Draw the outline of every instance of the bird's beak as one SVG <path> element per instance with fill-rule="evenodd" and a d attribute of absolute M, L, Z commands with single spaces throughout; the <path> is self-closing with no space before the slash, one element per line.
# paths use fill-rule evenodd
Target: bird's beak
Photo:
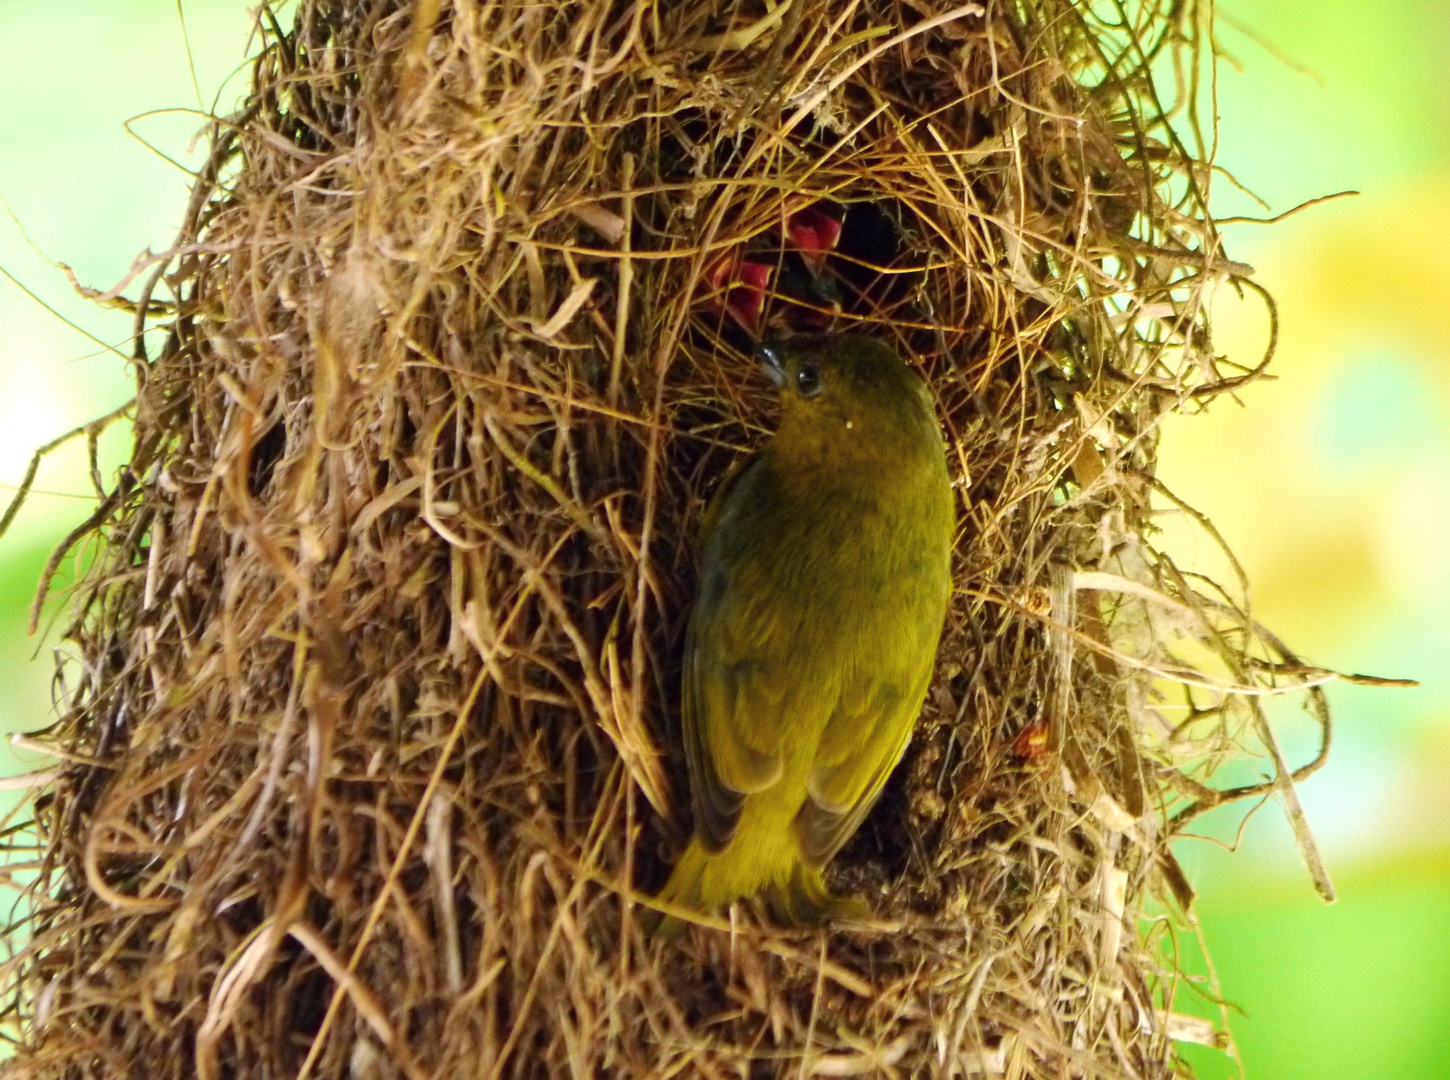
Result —
<path fill-rule="evenodd" d="M 756 355 L 765 369 L 767 374 L 776 387 L 784 386 L 785 375 L 782 351 L 778 343 L 766 342 L 757 346 Z"/>

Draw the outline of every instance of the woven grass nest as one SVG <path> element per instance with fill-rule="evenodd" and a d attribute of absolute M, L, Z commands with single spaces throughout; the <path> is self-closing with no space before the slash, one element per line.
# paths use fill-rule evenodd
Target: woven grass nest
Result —
<path fill-rule="evenodd" d="M 237 113 L 219 121 L 177 244 L 135 280 L 135 450 L 108 498 L 68 541 L 88 567 L 72 599 L 63 717 L 43 736 L 64 764 L 10 842 L 41 849 L 7 977 L 13 1076 L 70 1078 L 971 1076 L 1144 1078 L 1188 1074 L 1177 1040 L 1224 1041 L 1212 1023 L 1194 1021 L 1171 941 L 1191 923 L 1192 890 L 1167 846 L 1205 810 L 1247 795 L 1278 795 L 1326 892 L 1292 786 L 1324 758 L 1290 772 L 1260 702 L 1298 687 L 1329 737 L 1321 681 L 1243 611 L 1242 592 L 1181 572 L 1153 547 L 1152 508 L 1177 506 L 1153 477 L 1158 418 L 1240 388 L 1263 368 L 1214 355 L 1204 295 L 1215 285 L 1255 288 L 1224 251 L 1205 204 L 1213 173 L 1193 128 L 1210 27 L 1198 4 L 1079 5 L 1066 0 L 828 0 L 526 3 L 519 0 L 301 0 L 284 14 L 262 4 L 252 90 Z M 955 594 L 923 717 L 883 800 L 831 868 L 832 883 L 867 898 L 879 921 L 818 931 L 773 929 L 745 911 L 669 943 L 647 938 L 637 917 L 690 832 L 677 724 L 679 651 L 693 586 L 696 524 L 720 477 L 772 429 L 773 392 L 750 357 L 759 336 L 824 329 L 872 334 L 918 363 L 936 395 L 960 502 Z M 1248 753 L 1268 762 L 1259 782 L 1215 786 L 1217 766 Z"/>

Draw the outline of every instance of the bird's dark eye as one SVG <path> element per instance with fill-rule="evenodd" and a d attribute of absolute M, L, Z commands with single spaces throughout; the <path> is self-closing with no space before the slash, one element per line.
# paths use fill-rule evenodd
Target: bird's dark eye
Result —
<path fill-rule="evenodd" d="M 804 397 L 811 397 L 818 393 L 821 388 L 821 380 L 818 370 L 812 365 L 804 365 L 799 369 L 796 380 L 799 393 Z"/>

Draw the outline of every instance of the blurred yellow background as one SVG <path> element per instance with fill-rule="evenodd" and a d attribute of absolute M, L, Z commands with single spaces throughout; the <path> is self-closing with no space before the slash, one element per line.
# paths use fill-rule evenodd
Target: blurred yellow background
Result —
<path fill-rule="evenodd" d="M 1450 3 L 1440 0 L 1369 4 L 1347 0 L 1243 0 L 1219 7 L 1223 63 L 1218 84 L 1220 165 L 1279 212 L 1312 197 L 1352 187 L 1363 194 L 1315 207 L 1274 226 L 1229 225 L 1230 257 L 1251 263 L 1278 300 L 1283 323 L 1274 376 L 1199 417 L 1169 419 L 1161 451 L 1165 482 L 1213 519 L 1249 570 L 1255 615 L 1313 664 L 1422 681 L 1417 691 L 1330 687 L 1338 723 L 1331 762 L 1301 792 L 1342 896 L 1332 908 L 1317 901 L 1276 806 L 1266 805 L 1250 822 L 1236 855 L 1212 841 L 1182 841 L 1177 851 L 1202 891 L 1199 910 L 1224 994 L 1243 1011 L 1233 1021 L 1245 1071 L 1256 1080 L 1443 1080 L 1450 1077 L 1450 638 Z M 71 264 L 85 284 L 109 288 L 143 247 L 168 247 L 187 195 L 187 175 L 124 131 L 123 122 L 180 162 L 196 167 L 197 110 L 234 101 L 250 23 L 241 0 L 5 0 L 0 22 L 0 191 L 38 253 L 13 221 L 0 220 L 0 266 L 96 339 L 123 342 L 130 319 L 83 304 L 41 254 Z M 5 281 L 0 284 L 0 483 L 17 484 L 32 448 L 126 400 L 125 365 Z M 42 727 L 49 719 L 51 656 L 23 631 L 33 583 L 52 545 L 90 510 L 83 441 L 46 463 L 35 496 L 0 547 L 0 725 L 10 731 Z M 1216 303 L 1216 350 L 1252 364 L 1264 341 L 1263 309 L 1224 293 Z M 1166 516 L 1164 536 L 1180 563 L 1217 569 L 1207 545 Z M 1213 206 L 1220 215 L 1265 213 L 1218 175 Z M 1236 1074 L 1222 1053 L 1186 1050 L 1205 1080 Z M 102 443 L 108 480 L 126 445 L 120 431 Z M 39 762 L 23 749 L 4 771 L 21 771 Z M 1205 825 L 1219 839 L 1234 836 L 1234 821 Z"/>
<path fill-rule="evenodd" d="M 1278 807 L 1268 804 L 1251 820 L 1237 855 L 1206 842 L 1181 842 L 1176 849 L 1202 890 L 1200 914 L 1225 995 L 1244 1011 L 1232 1021 L 1247 1074 L 1256 1080 L 1444 1080 L 1450 1076 L 1450 559 L 1450 66 L 1450 4 L 1435 0 L 1366 4 L 1334 0 L 1262 0 L 1221 5 L 1220 43 L 1237 60 L 1219 69 L 1220 164 L 1279 212 L 1316 196 L 1352 188 L 1362 194 L 1311 208 L 1274 226 L 1228 225 L 1231 256 L 1253 264 L 1279 304 L 1282 334 L 1271 381 L 1249 387 L 1238 406 L 1221 400 L 1204 417 L 1170 418 L 1162 442 L 1162 475 L 1171 488 L 1213 519 L 1249 572 L 1255 615 L 1311 662 L 1342 670 L 1419 679 L 1419 690 L 1330 686 L 1337 724 L 1329 763 L 1300 793 L 1339 889 L 1339 903 L 1326 907 L 1316 899 Z M 1261 307 L 1224 294 L 1216 305 L 1216 350 L 1250 363 L 1265 339 Z M 1219 214 L 1265 214 L 1218 177 L 1213 205 Z M 1165 529 L 1179 561 L 1213 563 L 1206 543 L 1185 538 L 1168 520 Z M 1235 1074 L 1223 1055 L 1206 1050 L 1187 1053 L 1207 1079 Z M 1311 749 L 1289 745 L 1297 764 Z"/>

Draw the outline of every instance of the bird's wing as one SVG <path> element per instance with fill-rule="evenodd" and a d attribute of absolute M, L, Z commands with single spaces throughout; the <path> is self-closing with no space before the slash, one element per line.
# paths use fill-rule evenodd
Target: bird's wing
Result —
<path fill-rule="evenodd" d="M 697 644 L 696 622 L 692 618 L 687 639 L 682 682 L 682 725 L 696 833 L 712 848 L 717 849 L 724 846 L 732 836 L 744 799 L 743 794 L 724 785 L 714 766 L 702 723 L 700 659 Z"/>
<path fill-rule="evenodd" d="M 732 837 L 745 795 L 765 789 L 779 780 L 784 765 L 779 747 L 781 710 L 788 685 L 788 664 L 770 662 L 769 643 L 783 637 L 771 632 L 777 612 L 768 589 L 754 579 L 759 569 L 743 557 L 723 557 L 706 566 L 687 633 L 682 684 L 682 723 L 697 832 L 709 847 L 722 848 Z M 723 502 L 759 459 L 754 459 L 728 479 L 706 516 L 706 532 L 718 526 Z"/>
<path fill-rule="evenodd" d="M 853 835 L 879 795 L 886 780 L 901 757 L 910 738 L 933 669 L 929 662 L 897 683 L 878 678 L 864 679 L 842 696 L 823 733 L 807 783 L 808 797 L 797 819 L 798 836 L 805 861 L 820 867 Z"/>

